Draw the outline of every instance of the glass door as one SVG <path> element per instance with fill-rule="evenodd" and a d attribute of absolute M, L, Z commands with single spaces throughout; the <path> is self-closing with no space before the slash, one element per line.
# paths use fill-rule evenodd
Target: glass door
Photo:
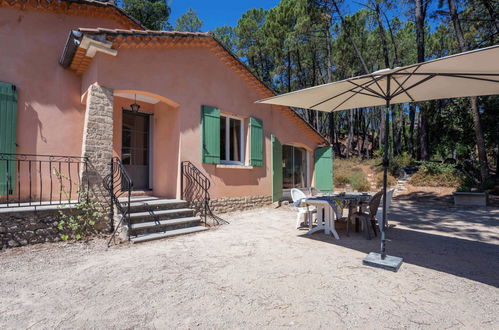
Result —
<path fill-rule="evenodd" d="M 150 115 L 146 114 L 123 110 L 122 133 L 122 162 L 126 170 L 133 182 L 133 186 L 134 190 L 139 190 L 150 189 L 149 181 L 150 169 L 149 165 L 150 159 Z"/>

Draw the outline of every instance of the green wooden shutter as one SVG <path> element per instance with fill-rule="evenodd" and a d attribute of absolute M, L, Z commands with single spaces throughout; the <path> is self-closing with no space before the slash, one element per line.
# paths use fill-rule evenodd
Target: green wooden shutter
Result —
<path fill-rule="evenodd" d="M 0 153 L 16 154 L 16 133 L 17 111 L 18 94 L 15 86 L 7 83 L 0 82 Z M 15 180 L 15 161 L 0 160 L 0 195 L 12 194 L 14 189 Z"/>
<path fill-rule="evenodd" d="M 271 136 L 272 152 L 272 201 L 275 202 L 281 200 L 283 195 L 283 181 L 282 158 L 282 146 L 279 140 L 273 135 Z"/>
<path fill-rule="evenodd" d="M 329 147 L 317 148 L 314 153 L 315 185 L 316 188 L 323 192 L 333 192 L 333 153 L 332 148 Z"/>
<path fill-rule="evenodd" d="M 202 146 L 201 150 L 202 158 L 203 163 L 218 164 L 220 161 L 220 111 L 219 109 L 207 106 L 201 106 L 201 117 L 202 139 Z"/>
<path fill-rule="evenodd" d="M 250 165 L 255 166 L 263 166 L 263 124 L 261 120 L 253 117 L 250 117 L 249 125 L 250 129 Z"/>

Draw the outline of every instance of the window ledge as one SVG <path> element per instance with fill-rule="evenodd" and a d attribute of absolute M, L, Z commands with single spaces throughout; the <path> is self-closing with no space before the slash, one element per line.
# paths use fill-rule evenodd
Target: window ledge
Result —
<path fill-rule="evenodd" d="M 218 164 L 217 163 L 216 168 L 220 168 L 237 169 L 253 169 L 253 166 L 242 165 L 236 164 Z"/>

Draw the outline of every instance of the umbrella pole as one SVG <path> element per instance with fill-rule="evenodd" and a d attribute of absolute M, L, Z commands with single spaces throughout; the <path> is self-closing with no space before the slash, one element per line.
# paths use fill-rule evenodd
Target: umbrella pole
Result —
<path fill-rule="evenodd" d="M 387 77 L 386 103 L 385 116 L 385 135 L 384 142 L 383 169 L 383 209 L 381 222 L 378 218 L 381 240 L 381 244 L 380 253 L 376 253 L 372 252 L 368 254 L 368 256 L 363 259 L 363 264 L 397 272 L 403 262 L 403 258 L 392 256 L 386 256 L 386 240 L 385 231 L 387 227 L 386 211 L 387 201 L 387 182 L 389 159 L 389 146 L 388 142 L 389 128 L 389 113 L 391 105 L 391 99 L 390 84 L 391 78 L 389 74 Z"/>
<path fill-rule="evenodd" d="M 385 231 L 387 222 L 386 221 L 386 215 L 387 193 L 387 180 L 389 161 L 389 155 L 388 157 L 389 149 L 388 137 L 389 133 L 389 118 L 390 102 L 390 98 L 387 98 L 386 102 L 385 117 L 384 147 L 383 160 L 383 204 L 382 221 L 380 225 L 381 247 L 380 255 L 383 260 L 386 258 L 386 240 Z M 389 88 L 389 82 L 388 84 L 388 90 Z"/>

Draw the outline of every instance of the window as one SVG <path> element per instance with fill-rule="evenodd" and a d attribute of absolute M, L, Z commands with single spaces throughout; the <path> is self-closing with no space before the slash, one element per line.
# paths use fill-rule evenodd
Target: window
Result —
<path fill-rule="evenodd" d="M 283 145 L 282 149 L 283 159 L 283 189 L 299 188 L 303 188 L 307 187 L 307 151 L 303 148 L 296 147 L 287 145 Z"/>
<path fill-rule="evenodd" d="M 243 121 L 237 118 L 221 115 L 220 118 L 220 159 L 221 163 L 232 164 L 244 164 L 244 154 Z"/>

